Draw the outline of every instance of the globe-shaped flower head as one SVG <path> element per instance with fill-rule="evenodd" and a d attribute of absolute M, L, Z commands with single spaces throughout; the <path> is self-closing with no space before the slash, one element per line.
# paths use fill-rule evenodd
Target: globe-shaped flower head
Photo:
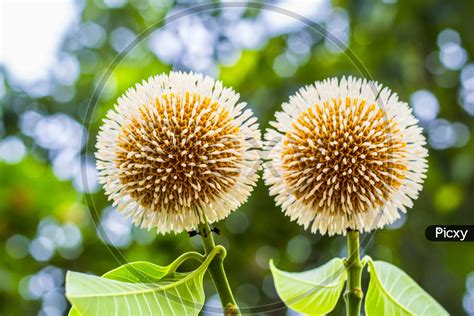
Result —
<path fill-rule="evenodd" d="M 99 180 L 119 211 L 132 218 L 136 224 L 146 228 L 156 227 L 160 233 L 193 229 L 206 220 L 211 223 L 222 219 L 246 201 L 256 182 L 259 165 L 259 151 L 260 135 L 256 121 L 249 109 L 245 109 L 245 103 L 238 103 L 239 95 L 229 88 L 224 88 L 221 82 L 193 73 L 171 72 L 169 76 L 163 75 L 152 77 L 130 89 L 118 99 L 115 109 L 109 111 L 98 136 L 97 166 L 100 171 Z"/>
<path fill-rule="evenodd" d="M 377 83 L 350 77 L 340 79 L 330 79 L 302 88 L 283 105 L 283 112 L 276 113 L 276 122 L 272 122 L 273 129 L 269 129 L 265 136 L 265 149 L 269 160 L 264 165 L 264 175 L 266 183 L 271 186 L 270 193 L 276 196 L 277 203 L 290 218 L 306 228 L 311 227 L 311 231 L 329 235 L 345 233 L 346 229 L 369 231 L 393 222 L 400 217 L 399 211 L 405 212 L 407 207 L 411 207 L 421 188 L 427 166 L 426 158 L 425 139 L 420 128 L 406 103 L 399 101 L 398 96 Z"/>

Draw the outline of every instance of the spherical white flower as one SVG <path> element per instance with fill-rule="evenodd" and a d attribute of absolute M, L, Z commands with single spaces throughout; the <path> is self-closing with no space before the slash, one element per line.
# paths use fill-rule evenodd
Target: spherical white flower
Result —
<path fill-rule="evenodd" d="M 329 235 L 345 233 L 348 228 L 361 231 L 369 231 L 395 221 L 400 216 L 399 210 L 403 212 L 413 205 L 412 199 L 416 199 L 421 189 L 427 167 L 425 141 L 422 131 L 407 104 L 400 101 L 395 93 L 377 83 L 350 77 L 340 79 L 330 79 L 302 88 L 283 105 L 283 111 L 276 113 L 276 122 L 271 123 L 275 129 L 269 129 L 265 136 L 265 151 L 269 160 L 264 165 L 264 179 L 277 203 L 290 218 L 306 228 L 311 227 L 311 231 Z"/>
<path fill-rule="evenodd" d="M 114 110 L 109 111 L 99 134 L 97 144 L 97 166 L 100 171 L 99 180 L 119 211 L 132 218 L 136 224 L 149 229 L 155 226 L 160 233 L 193 229 L 206 220 L 211 223 L 222 219 L 246 201 L 258 178 L 260 133 L 255 119 L 245 103 L 238 103 L 239 95 L 229 88 L 224 88 L 221 82 L 199 74 L 172 72 L 168 75 L 154 76 L 130 89 L 119 98 Z"/>

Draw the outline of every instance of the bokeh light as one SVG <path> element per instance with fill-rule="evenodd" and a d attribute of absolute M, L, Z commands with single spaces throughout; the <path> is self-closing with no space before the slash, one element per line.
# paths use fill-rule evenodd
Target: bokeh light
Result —
<path fill-rule="evenodd" d="M 100 226 L 98 232 L 98 236 L 106 243 L 115 247 L 120 248 L 127 247 L 132 241 L 132 223 L 130 219 L 126 219 L 121 213 L 115 211 L 115 208 L 109 207 L 104 209 L 102 213 Z"/>
<path fill-rule="evenodd" d="M 430 121 L 436 118 L 440 110 L 439 103 L 437 99 L 434 94 L 429 91 L 425 90 L 420 90 L 413 93 L 410 97 L 410 103 L 413 107 L 415 116 L 419 119 L 423 121 Z"/>
<path fill-rule="evenodd" d="M 21 139 L 15 136 L 8 136 L 0 141 L 0 160 L 5 162 L 11 164 L 17 163 L 21 161 L 26 153 L 26 149 Z"/>

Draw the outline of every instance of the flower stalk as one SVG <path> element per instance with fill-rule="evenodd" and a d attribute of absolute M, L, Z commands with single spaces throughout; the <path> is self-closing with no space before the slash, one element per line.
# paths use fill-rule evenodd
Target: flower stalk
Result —
<path fill-rule="evenodd" d="M 363 296 L 363 292 L 361 286 L 361 275 L 363 266 L 360 259 L 359 246 L 359 232 L 356 230 L 347 229 L 347 235 L 348 257 L 344 262 L 346 267 L 347 273 L 346 290 L 344 296 L 346 307 L 346 316 L 360 316 L 361 304 Z"/>
<path fill-rule="evenodd" d="M 224 315 L 228 316 L 233 315 L 240 315 L 238 307 L 235 300 L 224 269 L 223 262 L 226 253 L 224 247 L 222 252 L 217 255 L 209 265 L 208 269 L 224 310 Z M 199 232 L 201 236 L 206 254 L 208 254 L 216 247 L 209 224 L 207 222 L 199 225 Z"/>

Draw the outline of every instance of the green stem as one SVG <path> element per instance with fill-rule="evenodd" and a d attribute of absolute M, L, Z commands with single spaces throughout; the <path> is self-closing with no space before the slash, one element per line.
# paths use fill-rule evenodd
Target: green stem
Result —
<path fill-rule="evenodd" d="M 225 316 L 226 315 L 238 315 L 240 314 L 226 275 L 223 264 L 223 260 L 226 254 L 224 253 L 217 254 L 210 264 L 208 270 L 210 274 L 217 292 L 221 301 Z M 209 254 L 216 246 L 213 239 L 212 232 L 210 229 L 208 222 L 199 225 L 199 231 L 202 239 L 206 254 Z"/>
<path fill-rule="evenodd" d="M 347 273 L 346 290 L 344 296 L 346 304 L 346 316 L 359 316 L 360 314 L 363 292 L 361 286 L 362 265 L 360 260 L 359 247 L 359 233 L 360 232 L 348 229 L 347 234 L 348 258 L 345 262 Z"/>
<path fill-rule="evenodd" d="M 202 254 L 195 252 L 188 252 L 184 254 L 183 254 L 173 261 L 169 266 L 168 275 L 171 275 L 176 272 L 180 265 L 186 261 L 190 259 L 195 260 L 201 263 L 203 262 L 205 258 Z"/>

